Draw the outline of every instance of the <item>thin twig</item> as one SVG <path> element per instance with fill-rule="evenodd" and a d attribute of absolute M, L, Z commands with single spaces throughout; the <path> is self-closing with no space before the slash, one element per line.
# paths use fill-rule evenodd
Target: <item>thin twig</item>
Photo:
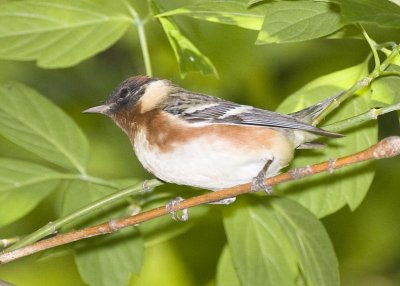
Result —
<path fill-rule="evenodd" d="M 110 203 L 117 201 L 130 196 L 136 195 L 147 192 L 158 186 L 163 184 L 160 180 L 153 179 L 137 185 L 128 188 L 121 191 L 121 190 L 118 191 L 91 203 L 69 214 L 49 223 L 32 233 L 23 238 L 19 241 L 9 247 L 6 251 L 9 251 L 26 246 L 27 245 L 35 242 L 49 235 L 55 234 L 58 229 L 67 225 L 76 219 L 90 213 L 94 210 L 107 205 L 110 205 Z"/>
<path fill-rule="evenodd" d="M 177 212 L 183 210 L 202 204 L 215 202 L 234 197 L 251 192 L 251 188 L 250 184 L 245 184 L 215 192 L 208 193 L 181 201 L 173 205 L 171 209 L 164 206 L 144 212 L 125 218 L 111 221 L 106 223 L 67 233 L 58 235 L 18 249 L 0 254 L 0 264 L 4 264 L 25 256 L 27 256 L 41 251 L 76 241 L 100 235 L 112 233 L 120 229 L 147 221 L 173 212 Z M 385 139 L 365 150 L 351 155 L 317 164 L 294 169 L 287 172 L 267 179 L 265 182 L 268 186 L 273 186 L 285 182 L 299 179 L 326 171 L 333 172 L 333 170 L 357 163 L 372 159 L 379 159 L 393 157 L 400 154 L 400 136 L 393 136 Z"/>
<path fill-rule="evenodd" d="M 42 239 L 47 236 L 54 234 L 62 227 L 74 221 L 77 217 L 81 217 L 87 215 L 94 209 L 108 205 L 113 202 L 123 199 L 130 196 L 137 195 L 143 192 L 143 189 L 152 189 L 162 184 L 159 180 L 153 179 L 154 180 L 145 181 L 145 187 L 142 183 L 123 190 L 118 190 L 118 191 L 89 204 L 69 214 L 49 223 L 32 233 L 22 238 L 18 241 L 12 241 L 6 251 L 11 251 L 33 243 Z M 400 110 L 400 103 L 381 108 L 375 108 L 371 110 L 353 117 L 328 125 L 324 126 L 325 129 L 334 132 L 340 132 L 350 127 L 354 127 L 372 119 L 375 120 L 379 116 L 393 111 Z M 104 180 L 94 177 L 83 177 L 75 174 L 71 175 L 67 174 L 62 176 L 63 179 L 78 179 L 87 180 L 94 183 L 115 187 L 116 185 Z M 2 248 L 0 243 L 0 249 Z"/>
<path fill-rule="evenodd" d="M 8 245 L 7 251 L 11 251 L 33 243 L 47 236 L 54 234 L 62 227 L 72 222 L 75 218 L 83 216 L 90 213 L 94 209 L 104 206 L 109 205 L 110 203 L 136 194 L 137 195 L 143 192 L 143 184 L 139 184 L 123 190 L 119 190 L 116 192 L 89 204 L 67 215 L 49 223 L 32 233 L 18 240 L 13 240 L 5 246 L 1 247 L 1 239 L 0 242 L 0 249 L 4 248 Z M 400 103 L 382 108 L 375 108 L 371 110 L 353 117 L 328 125 L 324 126 L 325 129 L 334 132 L 340 132 L 350 127 L 354 127 L 373 119 L 377 119 L 378 116 L 394 111 L 400 110 Z M 154 179 L 145 182 L 147 189 L 152 189 L 162 184 L 159 180 Z M 61 178 L 68 179 L 76 179 L 77 177 L 81 179 L 80 175 L 75 175 L 70 176 L 65 175 Z M 104 181 L 97 182 L 98 178 L 93 178 L 89 181 L 104 185 Z"/>

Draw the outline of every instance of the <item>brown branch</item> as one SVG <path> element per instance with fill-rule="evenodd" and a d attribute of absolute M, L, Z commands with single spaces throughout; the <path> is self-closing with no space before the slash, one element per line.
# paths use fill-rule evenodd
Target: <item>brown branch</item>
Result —
<path fill-rule="evenodd" d="M 180 201 L 169 207 L 164 206 L 134 215 L 126 218 L 109 221 L 109 222 L 55 236 L 35 243 L 9 252 L 4 252 L 0 254 L 0 264 L 4 264 L 25 256 L 58 246 L 84 239 L 105 234 L 112 233 L 120 229 L 147 221 L 158 217 L 206 203 L 210 203 L 237 196 L 243 194 L 250 193 L 250 184 L 244 184 L 235 187 L 205 194 Z M 379 159 L 393 157 L 400 154 L 400 137 L 394 136 L 385 139 L 363 151 L 334 160 L 331 160 L 321 163 L 298 168 L 289 171 L 267 179 L 265 183 L 269 186 L 273 186 L 285 182 L 302 178 L 326 171 L 329 172 L 350 165 L 372 159 Z"/>

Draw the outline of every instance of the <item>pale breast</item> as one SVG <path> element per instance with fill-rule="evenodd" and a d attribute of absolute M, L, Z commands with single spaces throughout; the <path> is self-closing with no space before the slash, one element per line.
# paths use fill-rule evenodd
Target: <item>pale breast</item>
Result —
<path fill-rule="evenodd" d="M 268 170 L 268 176 L 278 173 L 280 169 L 288 164 L 293 156 L 294 148 L 284 133 L 279 131 L 261 127 L 253 127 L 229 125 L 199 125 L 195 127 L 183 124 L 178 121 L 159 120 L 155 118 L 147 127 L 136 130 L 134 141 L 134 150 L 139 160 L 146 169 L 157 177 L 165 181 L 180 184 L 215 190 L 234 186 L 240 184 L 250 182 L 259 172 L 263 167 L 266 161 L 272 159 L 274 160 Z"/>

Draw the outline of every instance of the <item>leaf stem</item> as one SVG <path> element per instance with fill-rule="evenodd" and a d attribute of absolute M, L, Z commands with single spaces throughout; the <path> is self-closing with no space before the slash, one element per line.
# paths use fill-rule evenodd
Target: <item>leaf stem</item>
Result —
<path fill-rule="evenodd" d="M 149 76 L 153 76 L 152 68 L 151 64 L 149 51 L 147 43 L 146 35 L 145 33 L 144 26 L 143 22 L 139 22 L 141 21 L 137 22 L 137 26 L 139 37 L 140 42 L 143 56 L 146 70 L 146 74 Z"/>
<path fill-rule="evenodd" d="M 358 81 L 349 89 L 344 92 L 338 97 L 322 112 L 313 120 L 312 124 L 317 125 L 329 114 L 338 107 L 344 101 L 350 97 L 357 92 L 368 86 L 370 83 L 380 77 L 389 75 L 400 76 L 399 72 L 393 71 L 385 71 L 393 62 L 396 56 L 398 56 L 400 52 L 400 45 L 393 45 L 393 49 L 386 59 L 382 63 L 377 59 L 375 59 L 375 63 L 379 63 L 369 75 L 363 78 Z"/>
<path fill-rule="evenodd" d="M 334 123 L 326 126 L 324 126 L 324 129 L 334 132 L 339 132 L 345 130 L 345 129 L 357 126 L 363 123 L 372 119 L 377 119 L 378 116 L 391 112 L 398 110 L 400 110 L 400 103 L 396 104 L 381 108 L 374 108 L 366 112 L 350 118 L 340 121 Z"/>
<path fill-rule="evenodd" d="M 135 185 L 131 187 L 114 193 L 89 204 L 79 209 L 68 215 L 58 219 L 54 222 L 50 222 L 46 225 L 22 239 L 11 246 L 6 251 L 11 251 L 15 249 L 23 247 L 27 245 L 35 242 L 49 235 L 55 234 L 57 230 L 78 218 L 79 218 L 103 206 L 108 205 L 114 202 L 122 199 L 132 195 L 147 191 L 146 189 L 152 189 L 163 184 L 163 183 L 155 179 L 151 180 L 145 182 L 146 186 L 144 187 L 143 183 Z"/>
<path fill-rule="evenodd" d="M 368 43 L 370 47 L 374 57 L 375 65 L 375 70 L 379 68 L 381 65 L 379 56 L 377 51 L 376 48 L 377 45 L 375 41 L 371 39 L 367 33 L 366 32 L 364 28 L 360 25 L 360 28 L 364 37 Z"/>
<path fill-rule="evenodd" d="M 317 125 L 329 114 L 334 110 L 344 101 L 350 97 L 355 93 L 360 90 L 369 85 L 372 80 L 372 78 L 368 76 L 358 81 L 350 88 L 344 92 L 339 96 L 322 112 L 313 120 L 312 125 Z"/>
<path fill-rule="evenodd" d="M 124 2 L 127 8 L 132 16 L 134 20 L 134 23 L 137 28 L 137 31 L 139 36 L 139 40 L 142 52 L 142 53 L 147 76 L 151 76 L 153 75 L 150 57 L 145 30 L 144 26 L 148 21 L 149 17 L 148 15 L 145 19 L 141 20 L 137 12 L 129 2 L 130 1 L 126 0 Z"/>
<path fill-rule="evenodd" d="M 400 45 L 396 45 L 393 49 L 391 53 L 389 55 L 381 65 L 379 71 L 380 72 L 382 72 L 386 70 L 388 66 L 392 64 L 394 61 L 396 56 L 398 56 L 400 51 Z"/>

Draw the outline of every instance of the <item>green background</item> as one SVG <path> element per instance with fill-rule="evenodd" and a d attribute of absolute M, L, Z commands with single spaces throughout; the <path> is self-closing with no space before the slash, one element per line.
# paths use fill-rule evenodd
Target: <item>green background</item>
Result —
<path fill-rule="evenodd" d="M 258 34 L 247 30 L 177 17 L 178 21 L 193 41 L 213 62 L 219 72 L 219 79 L 198 74 L 189 74 L 182 80 L 172 51 L 158 23 L 153 21 L 146 27 L 151 57 L 155 76 L 170 79 L 189 89 L 214 95 L 238 102 L 274 110 L 283 99 L 316 77 L 358 64 L 368 55 L 369 49 L 365 41 L 355 40 L 316 40 L 304 43 L 254 46 Z M 70 69 L 40 69 L 32 62 L 0 61 L 0 80 L 12 80 L 21 82 L 35 88 L 65 110 L 78 124 L 88 137 L 92 150 L 92 155 L 89 167 L 90 173 L 105 178 L 151 178 L 139 164 L 125 135 L 108 119 L 102 116 L 82 114 L 81 111 L 103 101 L 117 84 L 128 76 L 146 73 L 136 32 L 132 29 L 111 48 Z M 377 162 L 377 173 L 368 195 L 359 208 L 352 213 L 346 208 L 323 219 L 338 255 L 343 285 L 400 285 L 400 227 L 399 219 L 400 183 L 397 179 L 399 175 L 400 157 Z M 207 213 L 196 220 L 185 233 L 169 241 L 147 247 L 144 265 L 141 276 L 132 278 L 132 285 L 213 285 L 218 259 L 225 241 L 220 215 L 221 206 L 206 206 Z M 38 255 L 0 266 L 0 279 L 19 285 L 84 285 L 75 268 L 72 257 L 60 249 L 55 258 Z M 29 233 L 56 217 L 56 208 L 59 198 L 56 192 L 40 204 L 29 216 L 0 230 L 0 237 Z M 15 158 L 37 158 L 0 137 L 0 156 Z M 389 115 L 380 119 L 380 137 L 400 133 L 395 118 Z M 370 36 L 379 42 L 390 40 L 400 41 L 398 31 L 378 30 L 367 26 Z M 164 191 L 171 190 L 189 197 L 188 187 L 165 186 L 157 190 Z M 41 262 L 31 263 L 40 258 Z M 171 225 L 178 223 L 171 221 Z"/>

